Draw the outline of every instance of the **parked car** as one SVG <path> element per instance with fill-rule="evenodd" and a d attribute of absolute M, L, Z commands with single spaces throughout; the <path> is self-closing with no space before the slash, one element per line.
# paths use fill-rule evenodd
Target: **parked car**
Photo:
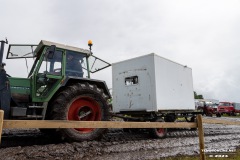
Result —
<path fill-rule="evenodd" d="M 229 102 L 220 102 L 218 106 L 218 111 L 221 115 L 226 114 L 228 114 L 230 116 L 231 115 L 235 115 L 235 111 L 233 105 L 233 103 Z"/>
<path fill-rule="evenodd" d="M 203 114 L 205 114 L 207 116 L 213 116 L 213 114 L 216 114 L 217 117 L 221 117 L 221 114 L 219 113 L 217 108 L 218 108 L 216 104 L 205 104 L 203 108 Z"/>
<path fill-rule="evenodd" d="M 196 109 L 202 111 L 202 115 L 211 116 L 213 116 L 215 113 L 217 117 L 221 117 L 221 115 L 218 111 L 218 105 L 219 101 L 218 100 L 210 99 L 195 99 L 195 103 Z"/>
<path fill-rule="evenodd" d="M 238 103 L 234 102 L 233 104 L 235 115 L 238 114 L 240 114 L 240 103 Z"/>

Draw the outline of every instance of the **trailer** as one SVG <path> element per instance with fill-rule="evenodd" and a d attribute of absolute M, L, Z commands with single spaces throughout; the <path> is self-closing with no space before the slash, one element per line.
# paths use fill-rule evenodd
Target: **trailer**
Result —
<path fill-rule="evenodd" d="M 179 117 L 185 117 L 187 121 L 193 122 L 195 119 L 195 115 L 200 113 L 199 111 L 195 111 L 194 97 L 192 75 L 192 69 L 188 67 L 159 56 L 154 53 L 112 64 L 113 98 L 113 112 L 118 115 L 123 115 L 124 120 L 129 121 L 147 121 L 174 122 Z M 159 130 L 153 129 L 152 133 L 154 137 L 165 137 L 167 130 L 165 129 Z"/>

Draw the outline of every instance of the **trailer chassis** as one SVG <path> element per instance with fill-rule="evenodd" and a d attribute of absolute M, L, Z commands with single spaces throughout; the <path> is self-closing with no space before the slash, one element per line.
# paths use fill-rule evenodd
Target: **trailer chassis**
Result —
<path fill-rule="evenodd" d="M 162 119 L 166 122 L 174 122 L 179 118 L 186 118 L 184 119 L 188 122 L 194 122 L 198 114 L 202 114 L 202 111 L 191 111 L 193 110 L 186 111 L 182 111 L 178 110 L 180 111 L 162 111 L 156 112 L 138 111 L 122 111 L 118 113 L 113 113 L 112 116 L 115 117 L 121 118 L 125 121 L 129 121 L 144 122 L 154 122 L 158 119 Z"/>

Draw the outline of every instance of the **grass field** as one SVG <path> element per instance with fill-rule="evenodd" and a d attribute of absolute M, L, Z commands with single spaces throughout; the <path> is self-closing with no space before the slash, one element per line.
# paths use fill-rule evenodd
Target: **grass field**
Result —
<path fill-rule="evenodd" d="M 225 117 L 238 118 L 240 118 L 240 114 L 238 114 L 235 116 L 229 116 L 226 114 L 225 114 L 221 116 Z"/>

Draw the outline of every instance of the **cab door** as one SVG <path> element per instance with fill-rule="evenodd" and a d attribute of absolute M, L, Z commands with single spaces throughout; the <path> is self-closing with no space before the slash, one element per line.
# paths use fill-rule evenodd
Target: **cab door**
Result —
<path fill-rule="evenodd" d="M 49 47 L 45 47 L 44 52 L 40 58 L 35 70 L 33 78 L 32 89 L 32 94 L 33 102 L 44 102 L 49 101 L 56 91 L 60 88 L 61 84 L 62 79 L 63 80 L 65 71 L 63 65 L 65 52 L 62 50 L 56 50 L 50 57 L 48 54 Z"/>

